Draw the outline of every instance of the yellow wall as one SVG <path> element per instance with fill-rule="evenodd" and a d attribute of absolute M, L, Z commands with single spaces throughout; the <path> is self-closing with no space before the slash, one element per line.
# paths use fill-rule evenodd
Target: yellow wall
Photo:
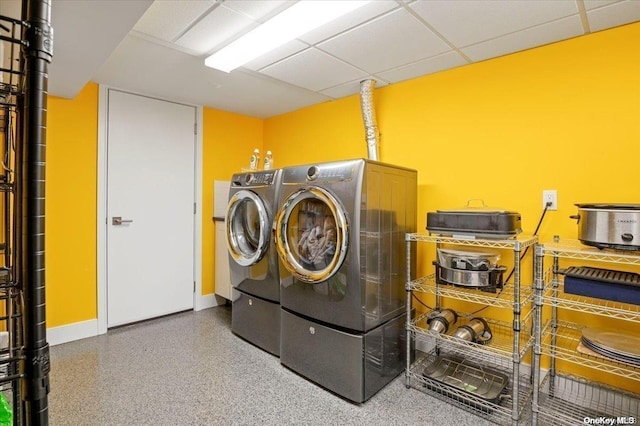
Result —
<path fill-rule="evenodd" d="M 203 149 L 203 176 L 202 257 L 202 294 L 213 294 L 215 288 L 214 279 L 215 270 L 213 261 L 215 253 L 214 249 L 215 239 L 214 224 L 212 220 L 213 214 L 213 184 L 214 180 L 230 181 L 232 174 L 248 166 L 251 154 L 256 147 L 262 150 L 263 128 L 263 120 L 208 108 L 204 108 Z"/>
<path fill-rule="evenodd" d="M 640 54 L 640 23 L 638 23 L 375 89 L 374 100 L 381 139 L 381 161 L 418 169 L 419 175 L 419 225 L 424 228 L 424 213 L 439 208 L 461 207 L 471 198 L 482 198 L 486 204 L 522 212 L 524 230 L 533 232 L 541 213 L 541 193 L 543 189 L 558 189 L 559 210 L 548 214 L 540 233 L 542 239 L 549 239 L 555 234 L 576 238 L 577 226 L 567 217 L 576 212 L 574 202 L 640 202 L 640 178 L 633 161 L 640 156 Z M 356 95 L 265 120 L 265 149 L 272 149 L 278 167 L 366 155 L 364 127 Z"/>
<path fill-rule="evenodd" d="M 381 140 L 381 161 L 418 169 L 418 230 L 426 233 L 426 213 L 437 209 L 462 207 L 471 199 L 483 199 L 487 205 L 521 212 L 524 232 L 533 233 L 542 212 L 542 189 L 557 189 L 559 210 L 548 212 L 539 233 L 540 241 L 550 241 L 556 234 L 566 238 L 577 238 L 577 225 L 569 216 L 576 213 L 574 203 L 605 202 L 640 203 L 640 177 L 636 164 L 640 154 L 640 23 L 625 26 L 375 89 L 374 101 Z M 357 94 L 265 120 L 264 146 L 273 151 L 278 167 L 290 165 L 366 156 L 365 134 Z M 562 319 L 600 326 L 615 326 L 632 331 L 632 324 L 570 313 Z M 423 273 L 432 271 L 433 250 L 421 247 L 418 253 L 418 270 Z M 522 283 L 530 284 L 531 265 L 530 261 Z M 506 316 L 492 309 L 482 314 Z M 637 381 L 624 385 L 637 388 Z"/>
<path fill-rule="evenodd" d="M 91 83 L 86 86 L 74 100 L 52 97 L 48 98 L 46 174 L 47 184 L 46 214 L 45 267 L 47 326 L 52 327 L 94 319 L 97 315 L 97 255 L 96 251 L 97 165 L 98 85 Z"/>
<path fill-rule="evenodd" d="M 324 103 L 265 120 L 264 127 L 265 137 L 264 144 L 265 150 L 271 150 L 273 154 L 275 167 L 279 168 L 309 162 L 331 161 L 336 159 L 355 158 L 366 156 L 366 145 L 364 141 L 364 126 L 360 110 L 359 98 L 352 96 L 340 100 Z"/>
<path fill-rule="evenodd" d="M 90 82 L 76 98 L 71 100 L 49 97 L 47 144 L 46 264 L 47 306 L 47 327 L 55 327 L 97 318 L 97 238 L 96 234 L 98 89 L 96 84 Z M 262 148 L 262 120 L 212 109 L 204 107 L 203 140 L 203 251 L 202 295 L 214 293 L 214 227 L 211 219 L 213 215 L 213 180 L 230 180 L 232 174 L 248 164 L 249 157 L 254 148 Z"/>

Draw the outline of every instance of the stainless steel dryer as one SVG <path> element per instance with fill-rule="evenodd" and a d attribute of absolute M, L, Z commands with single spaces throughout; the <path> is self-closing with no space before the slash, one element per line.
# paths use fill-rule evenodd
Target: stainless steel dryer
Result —
<path fill-rule="evenodd" d="M 247 173 L 239 173 L 232 176 L 226 220 L 226 231 L 232 289 L 232 331 L 253 344 L 277 356 L 280 352 L 280 297 L 277 253 L 272 235 L 273 222 L 279 185 L 280 169 Z"/>
<path fill-rule="evenodd" d="M 417 171 L 362 159 L 352 160 L 284 168 L 282 173 L 275 232 L 280 263 L 281 304 L 283 309 L 281 335 L 281 363 L 311 380 L 348 399 L 358 402 L 365 401 L 403 370 L 405 349 L 405 284 L 407 263 L 405 233 L 416 231 Z"/>

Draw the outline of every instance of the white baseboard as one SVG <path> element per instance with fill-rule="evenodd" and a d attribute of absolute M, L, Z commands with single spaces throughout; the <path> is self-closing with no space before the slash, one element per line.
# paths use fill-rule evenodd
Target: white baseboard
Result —
<path fill-rule="evenodd" d="M 50 346 L 56 345 L 99 335 L 98 334 L 98 322 L 97 318 L 92 320 L 89 320 L 56 327 L 48 328 L 47 331 L 47 340 Z"/>
<path fill-rule="evenodd" d="M 98 322 L 97 318 L 90 320 L 79 322 L 47 329 L 47 340 L 50 346 L 52 346 L 99 335 Z M 224 298 L 220 298 L 214 294 L 201 296 L 196 299 L 196 305 L 193 311 L 197 311 L 217 306 L 223 305 L 225 302 Z"/>
<path fill-rule="evenodd" d="M 193 311 L 198 311 L 209 308 L 222 305 L 224 304 L 224 299 L 219 297 L 214 294 L 210 294 L 206 295 L 202 295 L 196 299 L 196 304 Z"/>

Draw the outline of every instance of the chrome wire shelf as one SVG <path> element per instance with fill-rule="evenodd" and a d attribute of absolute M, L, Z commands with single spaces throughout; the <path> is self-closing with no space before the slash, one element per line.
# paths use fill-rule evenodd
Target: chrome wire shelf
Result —
<path fill-rule="evenodd" d="M 459 236 L 455 237 L 436 234 L 429 234 L 409 233 L 405 236 L 406 241 L 418 241 L 436 243 L 442 243 L 469 246 L 494 248 L 514 250 L 519 250 L 531 246 L 537 242 L 537 236 L 525 235 L 521 234 L 514 238 L 510 239 L 482 239 L 470 237 L 468 238 Z"/>
<path fill-rule="evenodd" d="M 581 340 L 581 330 L 582 326 L 576 324 L 565 322 L 559 322 L 555 331 L 552 322 L 548 322 L 542 331 L 541 344 L 541 350 L 542 354 L 553 356 L 559 359 L 607 373 L 634 380 L 640 380 L 640 367 L 630 364 L 609 359 L 605 357 L 580 353 L 576 349 Z M 551 344 L 555 336 L 556 346 Z"/>
<path fill-rule="evenodd" d="M 423 373 L 426 367 L 430 366 L 437 358 L 437 351 L 430 351 L 419 356 L 408 372 L 409 383 L 411 387 L 438 398 L 444 401 L 498 424 L 509 424 L 513 421 L 512 417 L 513 407 L 513 397 L 511 393 L 513 376 L 512 372 L 498 364 L 489 362 L 481 366 L 477 364 L 476 360 L 471 361 L 476 370 L 491 369 L 503 374 L 508 377 L 508 383 L 504 392 L 496 402 L 489 401 L 465 391 L 448 385 L 440 381 L 427 377 Z M 524 421 L 531 415 L 530 404 L 532 392 L 529 377 L 523 376 L 518 378 L 519 382 L 518 400 L 520 401 L 518 413 L 518 421 Z M 461 354 L 447 351 L 447 355 L 460 356 Z M 444 354 L 441 350 L 440 355 Z"/>
<path fill-rule="evenodd" d="M 548 242 L 540 245 L 543 254 L 550 256 L 558 256 L 563 258 L 598 261 L 612 263 L 632 265 L 640 265 L 640 253 L 636 251 L 631 251 L 607 249 L 600 249 L 582 244 L 579 240 L 567 239 L 562 239 L 557 242 Z"/>
<path fill-rule="evenodd" d="M 574 376 L 559 374 L 553 376 L 547 374 L 542 383 L 538 404 L 539 408 L 538 416 L 539 424 L 552 425 L 563 425 L 572 426 L 582 422 L 586 418 L 616 418 L 620 417 L 633 418 L 628 424 L 636 424 L 640 419 L 640 397 L 625 391 Z"/>
<path fill-rule="evenodd" d="M 640 322 L 640 306 L 579 295 L 564 293 L 564 280 L 559 277 L 557 281 L 557 297 L 553 297 L 554 283 L 552 279 L 545 288 L 544 295 L 544 304 L 570 310 L 613 318 Z"/>
<path fill-rule="evenodd" d="M 435 274 L 431 274 L 418 278 L 407 283 L 407 290 L 411 290 L 453 298 L 458 300 L 504 308 L 513 308 L 514 300 L 514 291 L 513 284 L 506 284 L 503 289 L 497 289 L 496 293 L 486 292 L 479 289 L 469 288 L 445 284 L 436 284 Z M 521 286 L 520 293 L 520 301 L 522 308 L 526 308 L 525 304 L 528 305 L 532 298 L 532 290 L 530 286 Z"/>
<path fill-rule="evenodd" d="M 486 344 L 479 344 L 466 341 L 451 336 L 458 327 L 467 323 L 472 318 L 460 313 L 458 321 L 450 327 L 447 334 L 441 334 L 430 330 L 427 322 L 428 312 L 417 317 L 410 322 L 408 329 L 415 333 L 416 341 L 422 341 L 429 344 L 433 340 L 437 345 L 450 351 L 456 351 L 470 358 L 494 361 L 496 354 L 508 360 L 507 365 L 511 365 L 513 358 L 514 331 L 510 323 L 485 318 L 491 330 L 493 336 L 491 341 Z M 533 343 L 533 339 L 530 333 L 532 314 L 522 319 L 519 337 L 519 344 L 520 350 L 518 356 L 519 361 L 523 358 Z"/>

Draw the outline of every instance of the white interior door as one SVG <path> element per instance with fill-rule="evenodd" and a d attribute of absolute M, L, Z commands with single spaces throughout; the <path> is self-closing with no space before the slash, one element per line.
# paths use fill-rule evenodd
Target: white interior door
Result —
<path fill-rule="evenodd" d="M 194 276 L 194 202 L 195 132 L 196 108 L 113 90 L 108 91 L 107 158 L 107 325 L 111 327 L 193 308 Z"/>

